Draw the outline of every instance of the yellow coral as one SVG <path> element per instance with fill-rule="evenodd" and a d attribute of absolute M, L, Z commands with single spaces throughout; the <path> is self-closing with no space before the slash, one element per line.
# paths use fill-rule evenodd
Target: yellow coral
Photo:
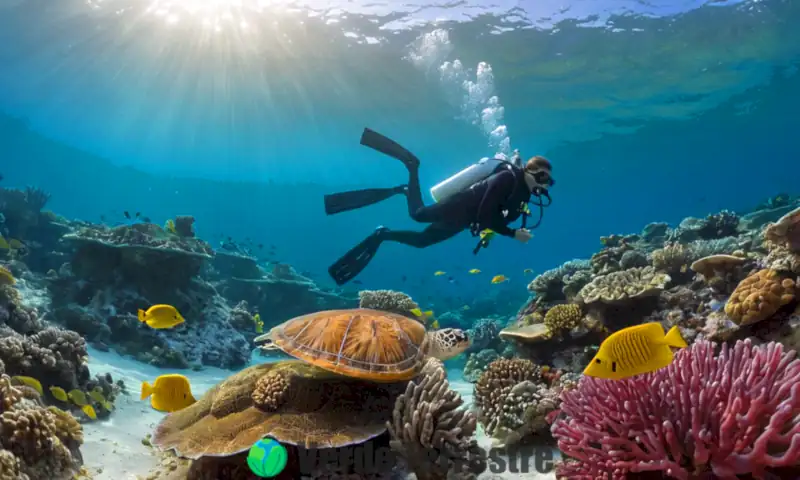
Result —
<path fill-rule="evenodd" d="M 571 330 L 580 324 L 583 316 L 582 308 L 576 304 L 563 304 L 561 305 L 556 305 L 547 312 L 544 318 L 544 323 L 551 335 L 557 335 L 562 332 Z"/>
<path fill-rule="evenodd" d="M 0 266 L 0 285 L 13 285 L 17 282 L 12 274 L 7 268 Z"/>
<path fill-rule="evenodd" d="M 793 280 L 785 277 L 775 270 L 766 269 L 749 276 L 740 282 L 729 299 L 725 307 L 726 314 L 738 325 L 746 325 L 762 321 L 772 316 L 783 306 L 795 300 L 797 286 Z"/>

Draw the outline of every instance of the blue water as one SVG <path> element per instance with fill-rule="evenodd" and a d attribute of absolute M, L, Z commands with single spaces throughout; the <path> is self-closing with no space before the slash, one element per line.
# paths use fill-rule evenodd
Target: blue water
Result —
<path fill-rule="evenodd" d="M 476 241 L 467 234 L 423 251 L 387 243 L 361 278 L 365 288 L 397 288 L 419 297 L 511 293 L 525 298 L 523 267 L 541 271 L 595 251 L 601 234 L 638 231 L 649 221 L 676 222 L 688 215 L 701 216 L 724 208 L 744 211 L 777 192 L 797 193 L 800 147 L 795 118 L 800 105 L 800 32 L 796 29 L 800 8 L 796 2 L 603 1 L 463 3 L 413 6 L 396 3 L 314 2 L 91 0 L 0 0 L 0 172 L 5 186 L 37 185 L 52 193 L 51 209 L 66 216 L 98 221 L 101 215 L 120 220 L 122 210 L 140 211 L 158 223 L 177 215 L 194 214 L 199 235 L 213 243 L 222 235 L 276 245 L 280 259 L 330 285 L 325 268 L 380 223 L 395 228 L 422 228 L 408 219 L 403 198 L 331 218 L 323 215 L 322 194 L 353 188 L 395 185 L 406 181 L 401 164 L 357 144 L 365 125 L 394 138 L 421 157 L 424 189 L 494 151 L 485 128 L 458 117 L 479 113 L 486 105 L 469 106 L 459 82 L 440 82 L 438 67 L 459 58 L 473 82 L 479 61 L 492 65 L 493 92 L 503 107 L 511 145 L 525 157 L 542 153 L 552 160 L 558 182 L 542 225 L 527 246 L 501 238 L 476 257 L 470 252 Z M 414 63 L 414 42 L 438 29 L 448 32 L 448 44 Z M 485 278 L 466 275 L 469 268 L 509 276 L 510 282 L 492 287 Z M 432 275 L 436 269 L 455 275 L 456 284 Z"/>

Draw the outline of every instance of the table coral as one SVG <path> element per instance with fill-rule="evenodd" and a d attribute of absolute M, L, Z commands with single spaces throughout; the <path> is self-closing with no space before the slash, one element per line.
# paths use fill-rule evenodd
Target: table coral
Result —
<path fill-rule="evenodd" d="M 18 480 L 46 479 L 51 480 L 67 480 L 77 473 L 82 463 L 82 459 L 79 449 L 83 439 L 81 426 L 70 414 L 51 407 L 47 408 L 43 407 L 37 394 L 33 393 L 34 398 L 29 398 L 31 394 L 11 385 L 10 377 L 3 375 L 0 379 L 0 447 L 0 470 L 3 478 Z"/>
<path fill-rule="evenodd" d="M 611 304 L 624 303 L 631 299 L 652 296 L 657 296 L 671 279 L 666 273 L 658 272 L 651 266 L 630 269 L 596 277 L 579 291 L 579 297 L 587 304 L 598 302 Z"/>
<path fill-rule="evenodd" d="M 486 468 L 486 453 L 478 446 L 474 437 L 477 421 L 474 414 L 460 408 L 463 404 L 460 394 L 450 389 L 443 364 L 435 359 L 429 359 L 416 379 L 409 383 L 404 393 L 397 398 L 391 422 L 386 423 L 392 438 L 390 445 L 404 457 L 419 480 L 444 480 L 453 474 L 461 480 L 473 479 Z"/>
<path fill-rule="evenodd" d="M 658 371 L 618 381 L 584 377 L 576 388 L 562 393 L 561 415 L 551 427 L 560 449 L 570 459 L 557 467 L 557 476 L 572 480 L 625 479 L 636 472 L 660 472 L 666 477 L 682 480 L 713 478 L 774 478 L 796 478 L 777 475 L 776 469 L 800 465 L 800 427 L 794 419 L 800 408 L 800 364 L 794 351 L 785 351 L 782 345 L 773 342 L 756 347 L 748 340 L 722 346 L 718 354 L 715 343 L 702 340 L 676 353 L 673 363 Z"/>
<path fill-rule="evenodd" d="M 731 319 L 739 325 L 748 325 L 764 320 L 772 316 L 783 306 L 795 300 L 797 287 L 795 281 L 782 275 L 775 270 L 765 269 L 753 274 L 741 281 L 728 300 L 725 306 L 725 312 Z"/>

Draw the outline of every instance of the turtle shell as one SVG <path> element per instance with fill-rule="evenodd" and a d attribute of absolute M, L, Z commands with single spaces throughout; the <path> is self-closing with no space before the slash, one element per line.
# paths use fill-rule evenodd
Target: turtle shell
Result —
<path fill-rule="evenodd" d="M 261 438 L 269 436 L 282 443 L 308 448 L 335 448 L 362 443 L 385 432 L 395 399 L 402 389 L 403 384 L 382 384 L 344 377 L 296 360 L 287 360 L 250 367 L 235 374 L 211 389 L 195 404 L 166 416 L 156 428 L 151 439 L 153 445 L 163 450 L 174 450 L 178 456 L 192 459 L 230 456 L 246 451 Z"/>
<path fill-rule="evenodd" d="M 392 382 L 410 380 L 419 372 L 426 352 L 426 328 L 419 322 L 403 315 L 382 311 L 358 308 L 354 309 L 322 311 L 294 318 L 272 329 L 269 334 L 269 341 L 288 354 L 329 371 L 355 378 L 380 382 Z"/>

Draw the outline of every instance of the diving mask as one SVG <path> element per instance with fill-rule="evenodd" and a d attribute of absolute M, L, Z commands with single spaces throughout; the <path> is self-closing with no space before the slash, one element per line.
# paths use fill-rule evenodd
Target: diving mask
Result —
<path fill-rule="evenodd" d="M 549 171 L 544 170 L 534 171 L 527 170 L 526 173 L 532 176 L 537 184 L 545 188 L 549 188 L 555 185 L 555 181 L 551 175 Z"/>

